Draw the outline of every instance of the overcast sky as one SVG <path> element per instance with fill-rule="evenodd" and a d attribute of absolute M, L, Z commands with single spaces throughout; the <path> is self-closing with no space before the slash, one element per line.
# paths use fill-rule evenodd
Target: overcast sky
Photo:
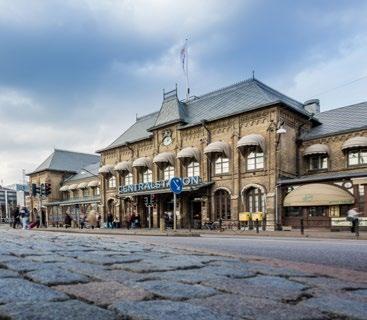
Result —
<path fill-rule="evenodd" d="M 184 0 L 180 1 L 144 0 L 0 0 L 0 183 L 9 184 L 21 181 L 21 169 L 32 170 L 56 148 L 93 152 L 114 140 L 134 121 L 136 113 L 140 115 L 158 110 L 162 100 L 162 89 L 170 90 L 178 83 L 180 97 L 184 97 L 184 78 L 179 59 L 179 53 L 185 38 L 189 37 L 189 63 L 192 94 L 199 95 L 250 77 L 253 69 L 259 80 L 302 102 L 312 98 L 320 98 L 322 111 L 367 100 L 367 1 L 293 1 Z"/>

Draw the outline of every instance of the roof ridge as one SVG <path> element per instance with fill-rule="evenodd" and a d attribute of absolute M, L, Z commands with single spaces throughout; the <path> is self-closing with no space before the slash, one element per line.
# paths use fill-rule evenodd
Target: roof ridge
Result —
<path fill-rule="evenodd" d="M 61 149 L 55 148 L 53 153 L 51 154 L 52 156 L 55 152 L 56 151 L 66 152 L 70 153 L 79 154 L 87 155 L 96 156 L 100 157 L 100 155 L 93 153 L 80 152 L 71 150 Z"/>
<path fill-rule="evenodd" d="M 351 107 L 363 104 L 367 104 L 367 101 L 362 101 L 364 102 L 361 102 L 345 106 L 340 107 L 327 110 L 320 112 L 319 114 L 327 113 L 329 112 L 338 110 Z"/>
<path fill-rule="evenodd" d="M 157 111 L 156 111 L 143 115 L 139 117 L 136 117 L 136 119 L 135 124 L 136 122 L 137 121 L 142 120 L 155 114 L 157 114 L 161 111 L 159 110 Z"/>
<path fill-rule="evenodd" d="M 226 86 L 220 88 L 209 92 L 199 96 L 197 96 L 197 99 L 205 98 L 205 97 L 220 93 L 231 88 L 233 88 L 239 85 L 250 82 L 256 80 L 252 78 L 248 78 L 250 79 L 244 79 L 246 80 L 239 81 L 230 85 Z M 189 103 L 192 101 L 188 101 Z M 196 99 L 192 100 L 195 101 Z"/>

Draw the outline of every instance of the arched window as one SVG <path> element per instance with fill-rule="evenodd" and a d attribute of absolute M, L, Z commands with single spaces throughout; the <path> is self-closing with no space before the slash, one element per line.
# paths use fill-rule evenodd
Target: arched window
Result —
<path fill-rule="evenodd" d="M 221 156 L 215 160 L 215 166 L 214 170 L 216 175 L 224 174 L 229 172 L 229 159 Z"/>
<path fill-rule="evenodd" d="M 198 162 L 196 161 L 191 161 L 187 166 L 187 175 L 188 177 L 199 176 L 200 174 L 200 167 Z"/>
<path fill-rule="evenodd" d="M 264 167 L 264 153 L 259 147 L 255 148 L 249 149 L 247 154 L 246 161 L 246 166 L 247 170 L 256 170 L 263 169 Z"/>
<path fill-rule="evenodd" d="M 124 180 L 124 185 L 132 185 L 133 183 L 133 174 L 131 173 L 129 173 L 125 175 Z"/>
<path fill-rule="evenodd" d="M 259 188 L 251 188 L 246 191 L 246 210 L 249 212 L 265 212 L 265 195 L 261 189 Z"/>
<path fill-rule="evenodd" d="M 230 194 L 225 190 L 219 189 L 221 190 L 217 190 L 214 194 L 214 203 L 215 207 L 214 209 L 215 217 L 218 221 L 218 219 L 223 219 L 228 220 L 226 219 L 231 219 L 231 209 L 230 198 Z"/>
<path fill-rule="evenodd" d="M 145 169 L 147 170 L 143 171 L 143 183 L 153 182 L 152 181 L 152 170 L 148 169 Z"/>
<path fill-rule="evenodd" d="M 115 176 L 111 176 L 108 180 L 108 188 L 115 188 L 116 186 L 116 178 Z"/>
<path fill-rule="evenodd" d="M 163 169 L 163 179 L 166 180 L 170 180 L 173 176 L 174 178 L 174 167 L 169 165 L 167 166 Z"/>

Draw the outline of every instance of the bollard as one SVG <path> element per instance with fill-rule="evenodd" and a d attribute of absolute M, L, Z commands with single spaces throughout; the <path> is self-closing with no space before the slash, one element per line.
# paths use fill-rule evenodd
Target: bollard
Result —
<path fill-rule="evenodd" d="M 304 235 L 304 219 L 300 219 L 300 230 L 302 235 Z"/>
<path fill-rule="evenodd" d="M 256 233 L 259 233 L 259 221 L 257 218 L 255 221 Z"/>

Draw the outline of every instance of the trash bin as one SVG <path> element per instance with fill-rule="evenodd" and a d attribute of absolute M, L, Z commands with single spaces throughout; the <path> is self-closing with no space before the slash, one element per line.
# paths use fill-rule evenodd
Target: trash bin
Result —
<path fill-rule="evenodd" d="M 165 219 L 164 218 L 160 218 L 160 231 L 163 232 L 165 231 Z"/>

